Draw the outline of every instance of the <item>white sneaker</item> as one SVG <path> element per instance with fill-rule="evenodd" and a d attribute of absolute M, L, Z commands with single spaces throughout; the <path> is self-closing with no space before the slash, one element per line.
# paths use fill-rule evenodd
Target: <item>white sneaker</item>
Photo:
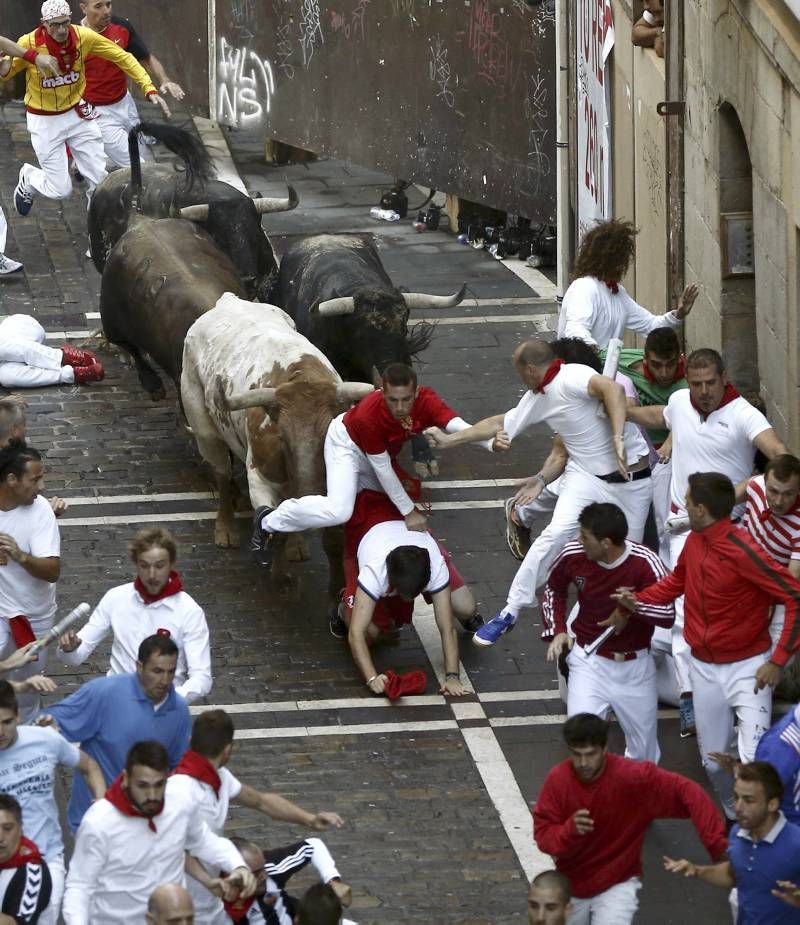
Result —
<path fill-rule="evenodd" d="M 22 269 L 23 264 L 8 257 L 1 253 L 0 254 L 0 275 L 7 275 Z"/>

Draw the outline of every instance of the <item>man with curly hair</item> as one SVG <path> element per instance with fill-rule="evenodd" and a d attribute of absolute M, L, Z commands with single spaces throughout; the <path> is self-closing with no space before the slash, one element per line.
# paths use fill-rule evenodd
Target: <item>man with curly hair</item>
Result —
<path fill-rule="evenodd" d="M 632 223 L 618 220 L 609 220 L 595 225 L 584 237 L 579 250 L 573 273 L 573 281 L 564 295 L 558 322 L 558 337 L 579 337 L 602 348 L 607 346 L 611 338 L 622 338 L 627 329 L 645 336 L 657 327 L 676 326 L 689 314 L 699 291 L 696 284 L 687 286 L 679 298 L 675 309 L 663 315 L 654 315 L 635 301 L 620 284 L 634 255 L 636 229 Z"/>

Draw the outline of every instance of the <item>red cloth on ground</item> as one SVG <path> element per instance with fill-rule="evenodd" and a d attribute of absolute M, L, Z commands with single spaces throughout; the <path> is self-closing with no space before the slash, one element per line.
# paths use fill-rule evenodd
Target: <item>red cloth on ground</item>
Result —
<path fill-rule="evenodd" d="M 383 672 L 387 679 L 384 689 L 384 693 L 391 701 L 406 695 L 424 694 L 427 687 L 427 678 L 425 672 L 418 670 L 399 675 L 390 670 Z"/>
<path fill-rule="evenodd" d="M 148 605 L 157 601 L 178 593 L 183 590 L 182 580 L 179 574 L 173 570 L 170 573 L 166 584 L 158 594 L 152 595 L 146 590 L 138 575 L 134 581 L 134 587 L 141 597 L 146 605 Z"/>
<path fill-rule="evenodd" d="M 187 775 L 203 783 L 209 784 L 214 790 L 215 795 L 218 799 L 221 783 L 219 773 L 212 763 L 204 756 L 190 749 L 185 752 L 173 773 Z"/>
<path fill-rule="evenodd" d="M 698 784 L 681 775 L 666 771 L 647 761 L 635 762 L 613 754 L 607 754 L 605 768 L 595 782 L 583 783 L 577 776 L 569 759 L 555 766 L 545 780 L 533 810 L 534 839 L 541 851 L 554 856 L 557 868 L 570 879 L 574 896 L 582 899 L 595 896 L 615 885 L 642 873 L 641 848 L 651 821 L 661 818 L 690 818 L 712 859 L 718 860 L 727 848 L 724 821 L 714 802 Z M 579 809 L 588 809 L 595 825 L 593 831 L 579 835 L 571 816 Z"/>
<path fill-rule="evenodd" d="M 145 816 L 134 806 L 125 790 L 122 787 L 122 772 L 107 790 L 104 798 L 110 802 L 114 807 L 124 815 L 147 819 L 148 827 L 154 832 L 158 832 L 153 817 Z M 163 808 L 163 801 L 161 808 L 156 815 L 159 815 Z"/>
<path fill-rule="evenodd" d="M 0 870 L 18 868 L 28 863 L 37 864 L 43 864 L 43 859 L 38 848 L 34 842 L 23 836 L 18 847 L 16 852 L 6 861 L 0 864 Z"/>

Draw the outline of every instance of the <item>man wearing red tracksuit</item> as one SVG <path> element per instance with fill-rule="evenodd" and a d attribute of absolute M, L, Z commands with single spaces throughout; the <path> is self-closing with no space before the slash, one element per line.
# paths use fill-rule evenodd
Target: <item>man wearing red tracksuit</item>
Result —
<path fill-rule="evenodd" d="M 622 589 L 614 598 L 632 611 L 638 605 L 665 604 L 685 594 L 685 639 L 691 651 L 691 673 L 695 703 L 695 715 L 701 759 L 729 819 L 733 819 L 733 780 L 727 772 L 708 757 L 711 752 L 728 752 L 732 736 L 734 713 L 738 721 L 738 758 L 745 763 L 754 760 L 758 740 L 771 723 L 772 688 L 780 681 L 782 667 L 800 646 L 800 582 L 770 556 L 745 531 L 735 527 L 729 517 L 735 502 L 734 487 L 728 478 L 718 473 L 695 473 L 690 476 L 686 500 L 691 532 L 672 574 L 637 594 Z M 773 602 L 785 605 L 784 629 L 772 653 L 769 629 Z"/>

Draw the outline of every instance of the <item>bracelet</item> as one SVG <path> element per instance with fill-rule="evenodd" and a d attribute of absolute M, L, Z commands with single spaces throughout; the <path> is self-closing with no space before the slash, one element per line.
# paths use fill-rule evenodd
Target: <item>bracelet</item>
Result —
<path fill-rule="evenodd" d="M 547 487 L 548 483 L 545 478 L 541 471 L 533 476 L 534 479 L 539 481 L 543 488 Z"/>
<path fill-rule="evenodd" d="M 459 672 L 445 672 L 445 679 L 448 680 L 452 679 L 459 680 L 460 676 Z"/>
<path fill-rule="evenodd" d="M 369 686 L 372 682 L 378 678 L 378 674 L 374 675 L 366 681 L 366 685 Z"/>
<path fill-rule="evenodd" d="M 30 63 L 35 63 L 38 55 L 38 51 L 32 48 L 26 51 L 23 56 L 23 60 Z"/>

